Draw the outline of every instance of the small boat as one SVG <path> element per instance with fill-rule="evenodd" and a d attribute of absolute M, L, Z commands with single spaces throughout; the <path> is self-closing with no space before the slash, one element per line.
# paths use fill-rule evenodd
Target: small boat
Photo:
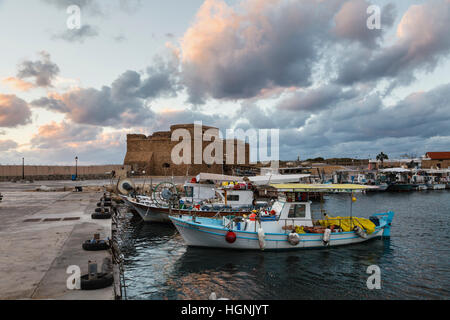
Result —
<path fill-rule="evenodd" d="M 269 211 L 261 211 L 259 215 L 253 214 L 249 217 L 240 217 L 232 216 L 217 218 L 211 218 L 183 215 L 171 215 L 170 218 L 188 246 L 206 247 L 245 250 L 277 250 L 315 248 L 320 248 L 361 243 L 378 237 L 389 237 L 391 226 L 394 216 L 393 212 L 372 215 L 369 219 L 351 217 L 338 217 L 334 218 L 326 217 L 322 220 L 313 221 L 311 213 L 311 202 L 296 202 L 297 194 L 303 192 L 344 192 L 351 193 L 370 189 L 370 187 L 358 185 L 273 185 L 280 192 L 284 193 L 272 206 Z"/>
<path fill-rule="evenodd" d="M 251 214 L 255 208 L 265 207 L 269 204 L 263 201 L 261 202 L 254 201 L 253 191 L 245 188 L 241 189 L 222 189 L 217 189 L 217 195 L 221 198 L 210 199 L 206 199 L 192 203 L 186 201 L 187 198 L 181 198 L 185 200 L 177 200 L 171 201 L 170 199 L 175 191 L 166 189 L 159 193 L 155 193 L 153 198 L 144 198 L 126 197 L 126 202 L 134 208 L 145 222 L 170 223 L 169 215 L 173 214 L 182 215 L 194 215 L 202 217 L 210 217 L 232 215 L 242 216 Z"/>
<path fill-rule="evenodd" d="M 435 183 L 437 184 L 433 184 L 432 187 L 433 190 L 445 190 L 446 188 L 446 184 L 440 183 Z"/>
<path fill-rule="evenodd" d="M 428 190 L 428 188 L 427 184 L 418 184 L 417 190 L 420 191 L 424 191 Z"/>

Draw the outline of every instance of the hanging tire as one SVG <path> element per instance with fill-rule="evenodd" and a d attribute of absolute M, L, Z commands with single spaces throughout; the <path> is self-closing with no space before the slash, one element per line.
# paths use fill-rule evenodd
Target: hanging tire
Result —
<path fill-rule="evenodd" d="M 89 281 L 89 275 L 85 275 L 81 277 L 81 290 L 96 290 L 106 288 L 111 286 L 114 282 L 113 274 L 111 273 L 98 273 L 96 279 L 90 279 Z"/>
<path fill-rule="evenodd" d="M 109 197 L 103 197 L 100 201 L 110 202 L 113 200 Z"/>
<path fill-rule="evenodd" d="M 111 219 L 111 213 L 94 213 L 91 215 L 92 219 L 101 219 L 105 220 L 107 219 Z"/>
<path fill-rule="evenodd" d="M 102 208 L 104 209 L 100 208 L 96 208 L 95 211 L 97 213 L 101 213 L 103 209 L 104 213 L 109 213 L 110 211 L 110 209 L 108 208 Z"/>
<path fill-rule="evenodd" d="M 95 242 L 93 243 L 89 240 L 84 243 L 83 242 L 82 248 L 87 251 L 102 251 L 107 250 L 110 248 L 109 244 L 105 241 Z"/>

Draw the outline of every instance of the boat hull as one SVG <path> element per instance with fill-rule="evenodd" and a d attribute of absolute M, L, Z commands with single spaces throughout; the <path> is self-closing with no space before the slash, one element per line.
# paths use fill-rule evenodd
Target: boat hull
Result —
<path fill-rule="evenodd" d="M 394 192 L 406 192 L 413 191 L 417 186 L 409 184 L 391 184 L 387 189 L 387 191 Z"/>
<path fill-rule="evenodd" d="M 218 211 L 195 211 L 184 209 L 173 209 L 171 210 L 168 208 L 152 206 L 148 206 L 133 202 L 131 204 L 145 222 L 152 223 L 172 223 L 169 217 L 170 214 L 183 215 L 195 215 L 199 217 L 208 217 L 223 216 L 232 215 L 237 216 L 250 215 L 252 212 L 233 212 L 227 211 L 222 213 L 218 213 Z"/>
<path fill-rule="evenodd" d="M 433 186 L 432 184 L 432 189 L 435 190 L 445 190 L 446 188 L 446 184 L 434 184 Z"/>
<path fill-rule="evenodd" d="M 232 230 L 236 235 L 236 241 L 232 244 L 227 242 L 225 238 L 228 230 L 222 228 L 203 225 L 187 221 L 186 219 L 170 216 L 171 220 L 185 241 L 188 246 L 219 248 L 241 250 L 261 250 L 260 243 L 257 232 L 240 231 Z M 327 245 L 323 240 L 323 234 L 299 234 L 300 238 L 299 244 L 295 246 L 291 245 L 288 240 L 288 233 L 282 233 L 278 234 L 270 233 L 265 234 L 265 245 L 264 250 L 286 250 L 330 247 L 354 244 L 360 243 L 383 236 L 384 228 L 377 227 L 375 232 L 363 239 L 354 232 L 346 232 L 332 233 Z"/>

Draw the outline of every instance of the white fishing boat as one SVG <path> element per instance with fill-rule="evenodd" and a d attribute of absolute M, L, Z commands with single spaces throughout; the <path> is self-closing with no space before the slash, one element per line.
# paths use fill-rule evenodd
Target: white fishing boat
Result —
<path fill-rule="evenodd" d="M 369 219 L 353 217 L 326 217 L 322 220 L 313 220 L 311 212 L 311 201 L 298 201 L 301 197 L 300 193 L 311 192 L 340 192 L 351 193 L 367 190 L 374 187 L 347 184 L 343 185 L 309 185 L 295 184 L 293 185 L 273 185 L 282 195 L 272 206 L 270 210 L 261 212 L 257 215 L 253 214 L 249 217 L 232 217 L 210 218 L 172 214 L 170 218 L 188 246 L 207 247 L 246 250 L 277 250 L 311 248 L 318 248 L 354 244 L 384 236 L 389 238 L 391 225 L 394 216 L 393 212 L 372 215 Z"/>
<path fill-rule="evenodd" d="M 145 222 L 170 223 L 169 215 L 174 213 L 191 215 L 192 214 L 205 217 L 210 217 L 228 215 L 232 214 L 237 215 L 251 214 L 251 211 L 256 207 L 265 207 L 269 204 L 264 201 L 255 201 L 253 186 L 292 181 L 297 182 L 310 176 L 311 175 L 270 175 L 251 177 L 246 182 L 243 177 L 239 177 L 205 173 L 201 173 L 190 181 L 184 184 L 184 194 L 179 196 L 176 186 L 169 182 L 164 182 L 156 186 L 153 191 L 152 197 L 138 196 L 129 196 L 123 197 L 127 204 L 133 208 Z M 218 188 L 216 184 L 222 185 Z"/>

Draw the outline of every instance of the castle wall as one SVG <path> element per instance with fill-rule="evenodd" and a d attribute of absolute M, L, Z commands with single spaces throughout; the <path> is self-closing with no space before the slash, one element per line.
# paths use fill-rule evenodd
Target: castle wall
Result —
<path fill-rule="evenodd" d="M 195 139 L 194 130 L 194 124 L 190 125 L 176 125 L 171 127 L 171 131 L 167 132 L 157 132 L 147 138 L 145 135 L 127 135 L 127 154 L 125 158 L 124 164 L 131 166 L 135 173 L 142 174 L 144 170 L 146 175 L 159 176 L 171 175 L 178 176 L 183 176 L 187 175 L 192 176 L 202 172 L 209 173 L 216 173 L 220 174 L 227 169 L 226 163 L 209 165 L 204 162 L 201 164 L 194 164 L 194 146 L 196 141 L 202 145 L 202 151 L 213 142 Z M 181 141 L 171 141 L 172 133 L 178 129 L 184 129 L 190 132 L 191 138 L 191 164 L 187 164 L 175 165 L 172 161 L 171 156 L 173 148 L 178 145 Z M 249 164 L 250 158 L 250 149 L 248 144 L 244 144 L 245 154 L 245 165 Z M 235 159 L 237 159 L 238 145 L 243 143 L 235 140 Z M 218 128 L 203 126 L 203 134 L 206 130 L 213 129 L 218 133 Z M 224 155 L 225 160 L 226 148 L 226 141 L 223 141 Z"/>

